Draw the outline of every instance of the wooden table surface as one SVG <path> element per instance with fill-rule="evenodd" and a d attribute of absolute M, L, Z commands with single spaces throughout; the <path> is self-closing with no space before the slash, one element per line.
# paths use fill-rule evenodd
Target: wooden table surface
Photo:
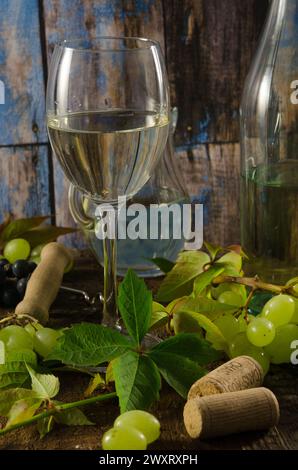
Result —
<path fill-rule="evenodd" d="M 266 432 L 254 432 L 210 440 L 193 440 L 188 437 L 184 428 L 182 416 L 184 401 L 164 384 L 161 393 L 161 398 L 153 411 L 160 420 L 162 431 L 160 439 L 149 447 L 154 450 L 298 450 L 298 368 L 293 366 L 274 367 L 266 377 L 265 385 L 275 393 L 280 403 L 281 416 L 279 425 Z M 85 449 L 94 450 L 100 448 L 101 436 L 112 424 L 119 411 L 116 400 L 84 408 L 85 412 L 91 420 L 95 422 L 97 426 L 70 427 L 58 426 L 47 436 L 41 440 L 35 427 L 30 427 L 10 433 L 0 438 L 0 450 L 25 449 Z M 91 311 L 80 297 L 72 294 L 61 292 L 52 308 L 50 326 L 56 327 L 82 321 L 96 321 L 100 314 L 96 311 Z M 102 272 L 93 260 L 85 257 L 79 259 L 74 270 L 65 277 L 64 284 L 85 290 L 92 294 L 96 293 L 102 281 Z M 89 379 L 84 375 L 69 373 L 65 373 L 60 377 L 61 391 L 58 398 L 64 401 L 71 401 L 82 398 L 82 394 L 88 383 Z M 157 280 L 148 280 L 148 284 L 154 291 L 158 284 Z"/>

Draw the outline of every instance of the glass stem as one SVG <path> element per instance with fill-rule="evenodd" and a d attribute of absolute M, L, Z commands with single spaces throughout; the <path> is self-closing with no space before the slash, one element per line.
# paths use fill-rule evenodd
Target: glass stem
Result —
<path fill-rule="evenodd" d="M 117 218 L 118 214 L 117 207 L 113 207 L 113 210 L 109 210 L 104 211 L 104 220 L 106 228 L 106 235 L 102 241 L 103 245 L 104 265 L 104 288 L 102 302 L 103 300 L 103 315 L 102 322 L 105 326 L 116 327 L 119 319 L 117 304 L 117 229 Z"/>

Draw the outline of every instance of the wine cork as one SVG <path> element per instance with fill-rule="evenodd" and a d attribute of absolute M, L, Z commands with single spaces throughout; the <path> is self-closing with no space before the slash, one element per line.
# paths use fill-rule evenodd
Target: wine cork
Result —
<path fill-rule="evenodd" d="M 268 389 L 262 387 L 258 388 L 194 398 L 188 401 L 184 408 L 184 424 L 189 435 L 193 438 L 208 438 L 255 430 L 265 430 L 277 424 L 279 419 L 279 407 L 278 402 L 274 394 Z"/>
<path fill-rule="evenodd" d="M 228 392 L 238 391 L 261 386 L 263 381 L 263 371 L 259 363 L 249 356 L 239 356 L 223 364 L 206 375 L 193 384 L 188 393 L 188 400 L 192 399 L 198 396 L 202 396 Z"/>
<path fill-rule="evenodd" d="M 59 243 L 53 242 L 46 245 L 41 252 L 41 261 L 30 277 L 26 290 L 24 299 L 18 304 L 15 310 L 15 314 L 28 314 L 32 316 L 42 323 L 46 323 L 49 318 L 49 309 L 56 297 L 60 287 L 65 269 L 72 260 L 71 251 Z"/>

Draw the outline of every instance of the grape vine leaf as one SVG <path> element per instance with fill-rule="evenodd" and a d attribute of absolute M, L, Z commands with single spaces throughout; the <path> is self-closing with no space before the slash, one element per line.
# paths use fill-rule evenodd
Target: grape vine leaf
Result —
<path fill-rule="evenodd" d="M 96 373 L 91 379 L 87 387 L 84 392 L 84 397 L 90 397 L 94 392 L 96 390 L 100 388 L 103 388 L 106 384 L 105 379 L 98 373 Z"/>
<path fill-rule="evenodd" d="M 42 225 L 44 226 L 37 227 L 27 231 L 22 234 L 22 238 L 26 239 L 29 243 L 32 248 L 40 244 L 45 244 L 56 240 L 60 236 L 76 232 L 77 230 L 76 228 L 62 227 L 58 227 L 50 225 Z"/>
<path fill-rule="evenodd" d="M 159 392 L 161 385 L 160 375 L 156 366 L 150 358 L 132 351 L 128 351 L 127 353 L 119 357 L 113 361 L 113 370 L 115 381 L 116 391 L 119 401 L 121 413 L 134 409 L 148 409 L 153 402 L 159 399 Z"/>
<path fill-rule="evenodd" d="M 18 401 L 13 404 L 8 414 L 8 420 L 5 427 L 8 428 L 13 425 L 21 422 L 31 418 L 35 413 L 42 403 L 42 399 L 36 397 L 35 401 L 23 399 Z"/>
<path fill-rule="evenodd" d="M 204 240 L 204 245 L 206 249 L 209 252 L 212 262 L 216 257 L 223 249 L 221 246 L 216 246 L 205 241 Z"/>
<path fill-rule="evenodd" d="M 224 267 L 215 265 L 213 266 L 212 266 L 206 271 L 200 274 L 195 278 L 193 288 L 194 295 L 198 295 L 201 294 L 204 289 L 211 283 L 213 279 L 220 275 L 224 271 Z"/>
<path fill-rule="evenodd" d="M 8 415 L 14 403 L 22 400 L 26 400 L 27 402 L 32 403 L 38 399 L 38 394 L 34 391 L 30 389 L 18 388 L 9 389 L 0 391 L 0 416 L 4 417 Z"/>
<path fill-rule="evenodd" d="M 66 365 L 83 366 L 96 366 L 104 362 L 107 362 L 117 357 L 125 352 L 134 345 L 131 340 L 115 330 L 100 325 L 88 323 L 80 323 L 64 331 L 63 337 L 59 338 L 55 347 L 47 359 L 60 360 Z"/>
<path fill-rule="evenodd" d="M 168 323 L 168 318 L 169 316 L 166 308 L 162 305 L 156 302 L 152 302 L 152 312 L 151 321 L 149 327 L 150 331 L 152 331 L 163 326 Z"/>
<path fill-rule="evenodd" d="M 41 439 L 53 429 L 55 421 L 53 416 L 49 416 L 49 417 L 44 418 L 37 421 L 37 429 L 39 433 Z"/>
<path fill-rule="evenodd" d="M 72 408 L 72 409 L 60 411 L 57 411 L 54 416 L 55 421 L 58 423 L 64 424 L 68 426 L 92 425 L 94 425 L 79 408 Z M 59 402 L 55 402 L 55 404 L 59 404 Z"/>
<path fill-rule="evenodd" d="M 131 337 L 139 344 L 140 344 L 144 336 L 148 331 L 151 319 L 152 311 L 152 293 L 147 288 L 145 282 L 136 275 L 133 270 L 129 269 L 124 279 L 121 283 L 119 288 L 118 301 L 119 309 L 126 328 Z"/>
<path fill-rule="evenodd" d="M 172 270 L 167 274 L 160 287 L 157 294 L 157 300 L 161 302 L 169 302 L 179 297 L 182 297 L 186 295 L 190 295 L 193 289 L 193 282 L 196 277 L 203 272 L 203 267 L 211 261 L 209 255 L 201 251 L 186 251 L 180 253 L 176 263 Z"/>
<path fill-rule="evenodd" d="M 213 321 L 217 318 L 224 313 L 234 313 L 238 311 L 240 307 L 231 306 L 221 303 L 213 299 L 210 299 L 201 295 L 194 297 L 190 297 L 183 303 L 181 303 L 175 311 L 175 313 L 186 310 L 202 314 L 208 318 Z"/>
<path fill-rule="evenodd" d="M 0 237 L 2 243 L 6 243 L 8 241 L 12 239 L 21 237 L 24 233 L 42 224 L 46 220 L 51 216 L 36 216 L 29 218 L 24 218 L 13 220 L 2 230 Z"/>
<path fill-rule="evenodd" d="M 166 273 L 170 272 L 175 265 L 173 262 L 165 258 L 160 257 L 156 257 L 154 258 L 150 258 L 149 261 L 153 262 L 162 272 Z"/>
<path fill-rule="evenodd" d="M 40 374 L 36 372 L 27 364 L 27 368 L 31 378 L 32 390 L 36 392 L 40 398 L 45 399 L 50 399 L 54 397 L 58 394 L 60 386 L 59 379 L 51 374 Z"/>
<path fill-rule="evenodd" d="M 185 309 L 184 312 L 188 313 L 194 317 L 197 321 L 200 326 L 214 338 L 214 342 L 211 344 L 217 349 L 222 350 L 228 352 L 228 348 L 229 348 L 227 341 L 222 334 L 218 327 L 206 316 L 202 314 L 189 310 Z"/>
<path fill-rule="evenodd" d="M 205 374 L 205 370 L 201 366 L 218 359 L 218 354 L 215 350 L 211 348 L 209 343 L 201 338 L 197 334 L 181 333 L 173 337 L 166 339 L 150 350 L 149 357 L 154 361 L 163 377 L 182 397 L 186 398 L 189 389 L 193 383 Z"/>

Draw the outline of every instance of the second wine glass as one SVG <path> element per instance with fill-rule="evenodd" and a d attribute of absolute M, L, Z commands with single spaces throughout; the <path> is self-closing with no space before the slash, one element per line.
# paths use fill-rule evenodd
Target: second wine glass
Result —
<path fill-rule="evenodd" d="M 47 122 L 50 141 L 53 149 L 69 181 L 98 204 L 97 215 L 110 223 L 108 233 L 103 239 L 104 265 L 103 322 L 113 326 L 118 320 L 116 298 L 116 257 L 117 219 L 119 196 L 130 198 L 140 190 L 150 177 L 161 155 L 167 140 L 169 121 L 169 103 L 166 71 L 159 45 L 153 41 L 141 38 L 119 38 L 103 37 L 90 40 L 65 41 L 55 47 L 50 67 L 47 94 Z"/>

